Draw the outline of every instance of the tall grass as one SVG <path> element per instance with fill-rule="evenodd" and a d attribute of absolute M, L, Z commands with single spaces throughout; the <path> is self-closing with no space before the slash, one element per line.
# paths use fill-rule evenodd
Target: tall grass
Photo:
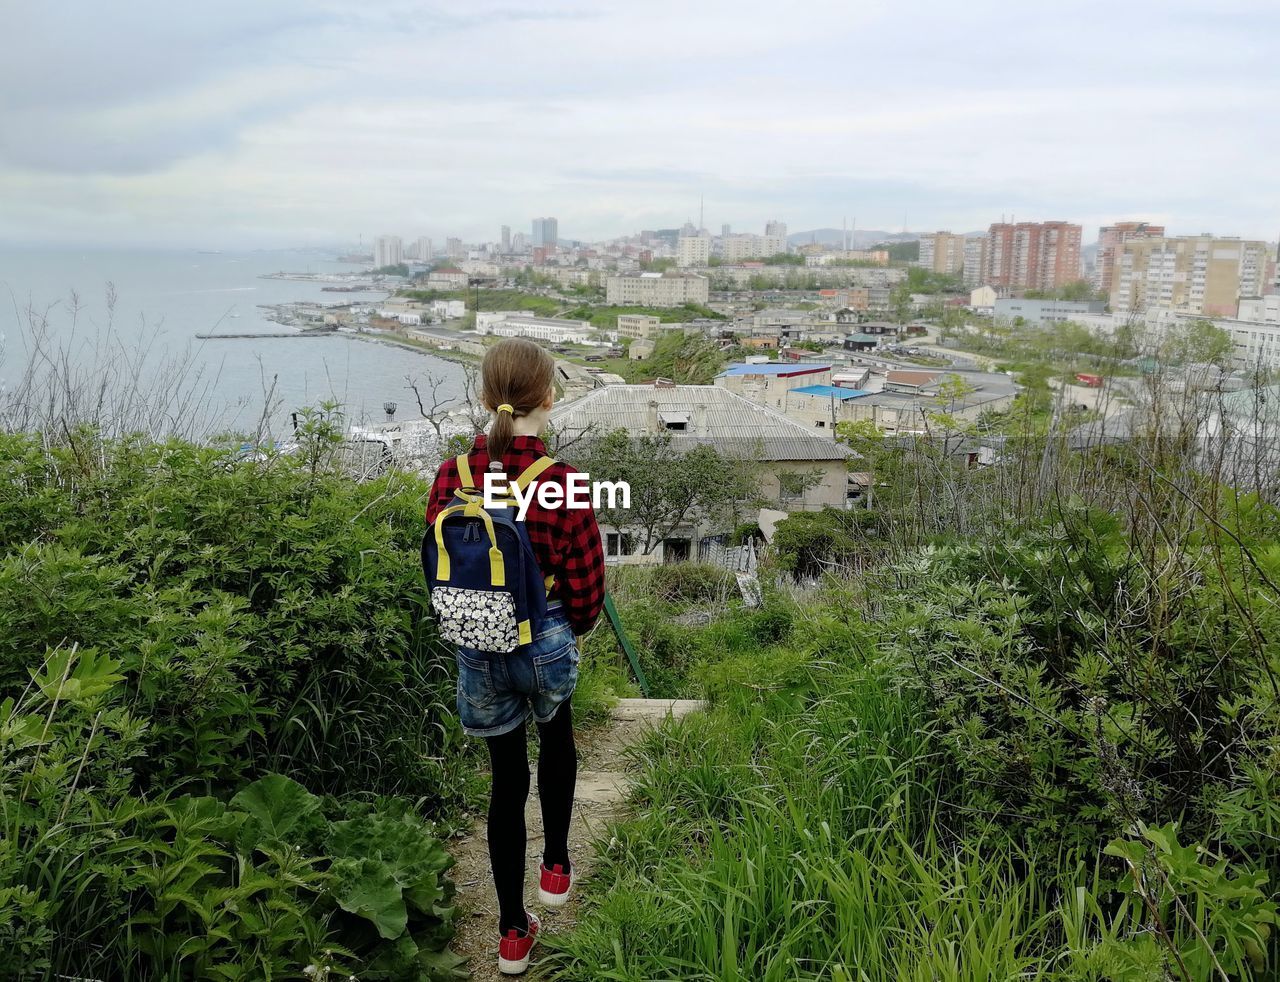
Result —
<path fill-rule="evenodd" d="M 638 749 L 637 818 L 621 826 L 607 851 L 600 902 L 561 945 L 554 961 L 556 978 L 634 980 L 954 979 L 979 980 L 1022 977 L 1044 973 L 1056 932 L 1057 902 L 1067 889 L 1093 886 L 1094 871 L 1074 856 L 1062 855 L 1043 873 L 1029 854 L 1007 848 L 1007 838 L 976 830 L 959 839 L 938 806 L 945 781 L 920 708 L 886 685 L 886 674 L 871 666 L 806 661 L 779 651 L 740 676 L 744 663 L 720 672 L 719 701 L 712 713 L 657 732 Z"/>

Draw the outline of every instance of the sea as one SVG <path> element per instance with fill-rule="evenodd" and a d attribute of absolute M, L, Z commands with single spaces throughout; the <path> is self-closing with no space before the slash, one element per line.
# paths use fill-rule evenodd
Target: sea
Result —
<path fill-rule="evenodd" d="M 408 379 L 444 378 L 441 392 L 461 398 L 464 372 L 458 363 L 426 353 L 341 334 L 312 338 L 197 339 L 203 333 L 267 334 L 294 333 L 294 329 L 269 321 L 260 306 L 297 301 L 341 302 L 381 300 L 387 294 L 325 292 L 319 282 L 261 278 L 263 274 L 359 271 L 364 268 L 340 262 L 331 254 L 312 251 L 263 251 L 229 252 L 121 250 L 22 249 L 0 248 L 0 392 L 14 388 L 33 356 L 33 320 L 46 324 L 47 335 L 83 375 L 93 373 L 96 361 L 129 355 L 145 376 L 172 376 L 175 364 L 203 396 L 177 403 L 201 418 L 182 421 L 188 433 L 254 432 L 265 411 L 272 436 L 287 436 L 293 412 L 334 400 L 351 425 L 386 421 L 385 404 L 396 403 L 396 419 L 420 416 Z"/>

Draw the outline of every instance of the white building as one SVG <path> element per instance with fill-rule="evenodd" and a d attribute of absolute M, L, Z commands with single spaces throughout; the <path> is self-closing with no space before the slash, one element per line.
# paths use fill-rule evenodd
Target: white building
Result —
<path fill-rule="evenodd" d="M 392 235 L 384 235 L 376 237 L 374 251 L 374 268 L 380 268 L 402 264 L 403 260 L 403 250 L 401 237 Z"/>
<path fill-rule="evenodd" d="M 502 337 L 524 337 L 555 344 L 586 342 L 593 334 L 589 322 L 544 318 L 516 311 L 499 312 L 479 312 L 476 316 L 476 333 L 482 335 L 490 334 Z"/>
<path fill-rule="evenodd" d="M 1239 302 L 1238 319 L 1242 321 L 1251 321 L 1280 324 L 1280 295 L 1272 295 L 1257 297 L 1242 297 Z"/>
<path fill-rule="evenodd" d="M 984 267 L 988 240 L 987 236 L 967 237 L 964 242 L 963 251 L 962 274 L 965 285 L 975 287 L 982 285 Z"/>
<path fill-rule="evenodd" d="M 970 291 L 969 306 L 976 311 L 987 313 L 993 313 L 998 296 L 996 290 L 990 286 L 981 286 Z"/>
<path fill-rule="evenodd" d="M 461 300 L 432 300 L 430 306 L 430 310 L 433 316 L 440 319 L 458 319 L 465 316 L 465 302 Z"/>
<path fill-rule="evenodd" d="M 435 269 L 429 273 L 426 284 L 429 290 L 450 290 L 468 287 L 468 274 L 455 267 Z"/>
<path fill-rule="evenodd" d="M 661 273 L 651 272 L 627 273 L 609 277 L 606 281 L 606 302 L 612 305 L 648 306 L 669 307 L 692 303 L 705 304 L 709 298 L 709 283 L 708 278 L 694 274 L 669 270 Z"/>
<path fill-rule="evenodd" d="M 709 236 L 704 233 L 700 233 L 690 236 L 680 236 L 677 241 L 677 266 L 684 267 L 706 266 L 709 262 L 711 241 Z"/>
<path fill-rule="evenodd" d="M 428 237 L 423 236 L 418 238 L 416 245 L 416 258 L 421 261 L 429 261 L 433 256 L 434 252 L 432 240 Z"/>
<path fill-rule="evenodd" d="M 617 332 L 619 336 L 635 339 L 648 339 L 660 330 L 661 320 L 656 316 L 637 314 L 622 314 L 617 316 Z"/>

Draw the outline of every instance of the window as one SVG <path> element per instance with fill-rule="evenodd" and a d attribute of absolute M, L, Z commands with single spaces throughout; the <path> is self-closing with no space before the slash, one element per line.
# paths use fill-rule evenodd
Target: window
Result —
<path fill-rule="evenodd" d="M 825 428 L 826 424 L 824 420 L 818 420 L 815 425 L 819 428 Z"/>
<path fill-rule="evenodd" d="M 634 545 L 632 533 L 608 532 L 606 536 L 606 556 L 611 557 L 619 557 L 632 555 Z"/>
<path fill-rule="evenodd" d="M 666 430 L 677 431 L 684 431 L 688 430 L 690 415 L 685 412 L 664 412 L 659 414 L 659 419 L 662 425 Z"/>

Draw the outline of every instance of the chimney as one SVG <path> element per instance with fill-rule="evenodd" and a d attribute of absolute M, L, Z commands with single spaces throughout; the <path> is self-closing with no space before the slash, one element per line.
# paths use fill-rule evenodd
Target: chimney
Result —
<path fill-rule="evenodd" d="M 658 411 L 658 402 L 652 399 L 648 404 L 648 412 L 647 416 L 648 430 L 655 433 L 661 431 L 661 428 Z"/>
<path fill-rule="evenodd" d="M 707 414 L 707 406 L 704 404 L 697 404 L 693 418 L 693 429 L 696 434 L 704 436 L 707 434 L 707 424 L 706 420 Z"/>

